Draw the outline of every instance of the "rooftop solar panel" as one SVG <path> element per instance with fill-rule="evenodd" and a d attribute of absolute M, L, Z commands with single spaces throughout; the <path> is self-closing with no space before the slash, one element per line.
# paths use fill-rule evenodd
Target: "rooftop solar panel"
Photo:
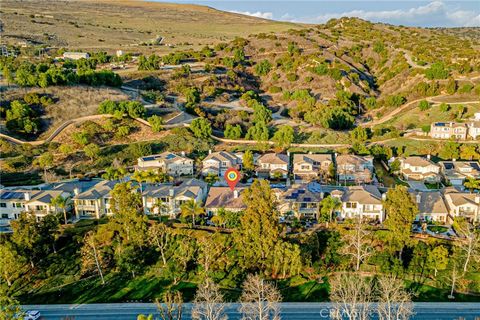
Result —
<path fill-rule="evenodd" d="M 445 169 L 449 170 L 452 169 L 454 168 L 452 167 L 454 167 L 452 163 L 444 163 Z"/>

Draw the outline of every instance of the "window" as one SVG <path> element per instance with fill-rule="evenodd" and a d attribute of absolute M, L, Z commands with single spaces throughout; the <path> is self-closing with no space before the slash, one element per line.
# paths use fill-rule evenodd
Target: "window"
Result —
<path fill-rule="evenodd" d="M 355 202 L 347 202 L 346 204 L 346 208 L 357 208 L 357 203 Z"/>
<path fill-rule="evenodd" d="M 2 214 L 2 219 L 8 219 L 9 218 L 8 214 Z"/>
<path fill-rule="evenodd" d="M 6 208 L 7 206 L 7 204 L 3 202 L 1 202 L 0 205 L 1 208 Z"/>
<path fill-rule="evenodd" d="M 20 203 L 15 203 L 14 202 L 13 207 L 20 208 L 24 207 L 24 204 Z"/>

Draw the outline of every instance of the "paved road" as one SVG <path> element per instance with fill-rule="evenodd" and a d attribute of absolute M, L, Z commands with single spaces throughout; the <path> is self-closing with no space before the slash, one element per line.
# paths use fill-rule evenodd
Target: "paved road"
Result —
<path fill-rule="evenodd" d="M 51 320 L 61 319 L 67 316 L 74 317 L 75 320 L 97 319 L 106 320 L 135 320 L 138 314 L 157 314 L 155 304 L 131 303 L 124 303 L 122 304 L 97 304 L 75 305 L 46 305 L 24 306 L 25 309 L 30 310 L 34 309 L 41 311 L 42 319 Z M 480 303 L 416 303 L 415 308 L 416 315 L 412 319 L 437 320 L 448 320 L 457 319 L 461 317 L 466 320 L 480 319 Z M 282 303 L 281 308 L 281 318 L 286 320 L 293 319 L 297 320 L 310 319 L 329 319 L 328 313 L 332 305 L 328 303 Z M 228 304 L 225 309 L 229 319 L 240 319 L 241 317 L 237 310 L 239 304 Z M 186 304 L 183 319 L 190 319 L 191 304 Z"/>

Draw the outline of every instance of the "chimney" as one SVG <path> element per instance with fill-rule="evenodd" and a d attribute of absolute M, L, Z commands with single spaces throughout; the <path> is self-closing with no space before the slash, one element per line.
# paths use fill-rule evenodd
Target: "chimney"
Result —
<path fill-rule="evenodd" d="M 170 188 L 169 191 L 169 195 L 170 197 L 174 197 L 175 190 L 172 188 Z"/>
<path fill-rule="evenodd" d="M 309 151 L 308 154 L 312 154 L 312 151 Z"/>
<path fill-rule="evenodd" d="M 211 148 L 210 150 L 209 148 L 208 154 L 210 155 L 212 152 Z"/>
<path fill-rule="evenodd" d="M 385 201 L 386 201 L 387 195 L 387 193 L 383 193 L 382 196 L 382 200 Z"/>
<path fill-rule="evenodd" d="M 181 156 L 184 157 L 185 157 L 185 151 L 181 151 Z"/>
<path fill-rule="evenodd" d="M 25 201 L 30 201 L 31 198 L 29 193 L 28 192 L 24 192 L 24 197 Z"/>
<path fill-rule="evenodd" d="M 417 194 L 416 197 L 416 202 L 417 204 L 421 203 L 421 194 Z"/>
<path fill-rule="evenodd" d="M 474 200 L 476 204 L 480 204 L 480 194 L 476 194 Z"/>
<path fill-rule="evenodd" d="M 77 187 L 76 186 L 73 190 L 75 196 L 79 194 L 80 193 L 80 189 Z"/>
<path fill-rule="evenodd" d="M 455 162 L 456 160 L 456 158 L 453 158 L 452 161 Z"/>
<path fill-rule="evenodd" d="M 427 156 L 428 161 L 429 160 L 431 159 L 431 155 L 429 153 Z"/>
<path fill-rule="evenodd" d="M 238 190 L 234 190 L 233 193 L 235 199 L 239 197 L 239 194 Z"/>

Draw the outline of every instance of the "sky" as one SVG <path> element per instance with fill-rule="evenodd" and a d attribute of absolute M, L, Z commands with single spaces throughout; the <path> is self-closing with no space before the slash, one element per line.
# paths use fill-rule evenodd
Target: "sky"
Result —
<path fill-rule="evenodd" d="M 177 1 L 163 1 L 161 2 L 191 3 L 205 5 L 221 10 L 239 13 L 262 18 L 284 21 L 308 23 L 323 23 L 331 19 L 345 16 L 362 18 L 374 22 L 382 22 L 397 25 L 428 27 L 480 27 L 480 0 L 454 1 L 429 1 L 391 0 L 369 1 L 352 0 L 348 1 L 343 0 L 331 1 L 318 0 L 300 1 L 284 1 L 264 0 L 260 1 L 248 0 L 220 0 L 214 1 L 192 0 L 179 0 Z"/>

